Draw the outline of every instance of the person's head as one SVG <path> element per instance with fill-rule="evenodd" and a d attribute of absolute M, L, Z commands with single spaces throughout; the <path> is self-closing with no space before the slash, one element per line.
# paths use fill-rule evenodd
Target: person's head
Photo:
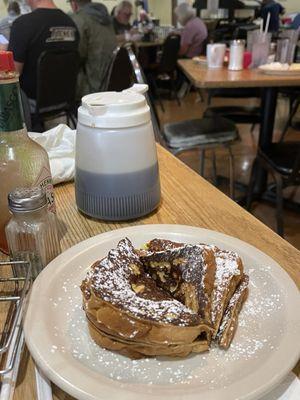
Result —
<path fill-rule="evenodd" d="M 182 3 L 176 7 L 174 11 L 177 17 L 177 18 L 181 25 L 185 25 L 190 19 L 196 15 L 196 11 L 190 4 L 186 3 Z"/>
<path fill-rule="evenodd" d="M 72 10 L 74 13 L 78 11 L 79 9 L 83 7 L 87 4 L 91 2 L 91 0 L 69 0 Z"/>
<path fill-rule="evenodd" d="M 53 0 L 27 0 L 27 4 L 29 5 L 32 10 L 43 7 L 44 8 L 56 8 L 55 4 L 54 4 Z"/>
<path fill-rule="evenodd" d="M 8 11 L 9 14 L 20 15 L 20 7 L 18 2 L 16 1 L 11 1 L 13 2 L 9 2 L 7 11 Z"/>
<path fill-rule="evenodd" d="M 117 20 L 120 23 L 126 25 L 129 23 L 131 15 L 132 15 L 132 3 L 128 1 L 121 1 L 116 7 L 114 12 L 114 16 Z"/>
<path fill-rule="evenodd" d="M 140 7 L 145 8 L 144 3 L 144 1 L 140 0 L 137 0 L 135 1 L 135 5 L 136 7 Z"/>

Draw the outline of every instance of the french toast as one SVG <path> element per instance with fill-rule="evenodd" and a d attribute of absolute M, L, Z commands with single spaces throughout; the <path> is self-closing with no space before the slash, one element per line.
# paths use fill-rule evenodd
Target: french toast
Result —
<path fill-rule="evenodd" d="M 147 246 L 148 250 L 139 252 L 140 258 L 146 270 L 161 288 L 169 293 L 175 298 L 198 314 L 202 319 L 210 323 L 211 319 L 211 314 L 212 294 L 214 286 L 216 265 L 214 255 L 212 250 L 206 246 L 202 245 L 194 245 L 175 243 L 169 241 L 161 240 L 159 245 L 159 241 L 157 238 L 155 242 L 151 241 Z"/>
<path fill-rule="evenodd" d="M 129 239 L 125 238 L 120 241 L 115 249 L 110 250 L 107 256 L 91 266 L 81 286 L 83 297 L 83 306 L 87 318 L 90 335 L 96 343 L 107 349 L 116 351 L 132 358 L 163 355 L 163 356 L 184 357 L 193 352 L 198 353 L 208 350 L 212 339 L 216 341 L 221 348 L 228 348 L 236 330 L 240 309 L 247 296 L 249 277 L 244 274 L 242 261 L 235 252 L 220 249 L 216 246 L 203 244 L 186 244 L 163 239 L 154 239 L 147 243 L 144 249 L 135 249 Z"/>
<path fill-rule="evenodd" d="M 135 359 L 147 356 L 151 357 L 158 355 L 162 356 L 183 357 L 192 352 L 197 353 L 206 351 L 210 348 L 205 337 L 201 338 L 197 338 L 194 342 L 186 344 L 160 344 L 146 343 L 135 340 L 126 340 L 107 333 L 108 332 L 103 331 L 90 320 L 88 318 L 88 324 L 90 335 L 97 344 L 109 350 L 114 350 L 119 352 L 124 355 L 128 356 Z"/>
<path fill-rule="evenodd" d="M 129 239 L 125 238 L 119 242 L 117 247 L 109 252 L 107 257 L 93 264 L 81 286 L 83 297 L 83 306 L 89 321 L 99 324 L 98 328 L 108 334 L 118 338 L 132 341 L 137 340 L 157 345 L 176 345 L 191 344 L 203 332 L 210 331 L 210 326 L 204 321 L 197 314 L 175 299 L 156 285 L 155 281 L 144 272 L 143 266 Z"/>
<path fill-rule="evenodd" d="M 203 281 L 203 287 L 199 289 L 207 292 L 206 297 L 210 299 L 210 316 L 205 315 L 207 320 L 211 322 L 213 328 L 212 337 L 216 337 L 223 314 L 231 298 L 243 275 L 243 265 L 240 257 L 235 252 L 224 250 L 220 250 L 217 246 L 202 244 L 199 245 L 203 253 L 203 257 L 207 259 L 206 255 L 208 251 L 213 252 L 213 256 L 214 260 L 212 262 L 211 257 L 207 263 L 207 269 L 210 273 L 208 279 Z M 145 255 L 141 254 L 141 258 L 156 280 L 157 275 L 163 267 L 154 262 L 159 258 L 161 259 L 170 257 L 169 253 L 175 252 L 176 253 L 188 246 L 183 243 L 175 242 L 163 239 L 154 239 L 145 245 L 149 253 Z M 184 271 L 185 264 L 181 263 L 181 267 Z M 182 298 L 174 296 L 182 302 Z M 189 303 L 183 302 L 190 307 Z M 182 279 L 184 279 L 184 274 L 182 273 Z M 171 255 L 171 260 L 174 258 Z M 161 277 L 158 275 L 158 280 Z M 171 262 L 171 269 L 173 268 Z M 193 308 L 196 312 L 198 310 Z"/>
<path fill-rule="evenodd" d="M 248 289 L 249 279 L 248 275 L 244 274 L 238 286 L 230 300 L 228 304 L 224 314 L 217 334 L 216 339 L 220 347 L 226 349 L 228 348 L 232 340 L 236 330 L 238 321 L 238 316 L 242 306 L 246 299 L 248 295 Z"/>
<path fill-rule="evenodd" d="M 211 320 L 214 331 L 212 336 L 215 338 L 217 334 L 224 312 L 232 296 L 240 282 L 243 276 L 243 265 L 240 257 L 234 252 L 225 250 L 221 250 L 215 246 L 211 246 L 215 254 L 216 266 L 216 270 L 215 281 L 212 300 L 212 307 Z"/>

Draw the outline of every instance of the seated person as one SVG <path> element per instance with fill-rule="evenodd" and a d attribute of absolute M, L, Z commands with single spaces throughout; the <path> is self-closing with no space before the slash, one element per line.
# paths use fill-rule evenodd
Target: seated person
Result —
<path fill-rule="evenodd" d="M 13 52 L 17 72 L 20 74 L 20 85 L 29 99 L 36 100 L 37 82 L 37 68 L 40 55 L 46 50 L 51 50 L 62 49 L 68 51 L 78 49 L 79 35 L 75 24 L 69 16 L 55 6 L 53 0 L 27 0 L 28 4 L 32 8 L 33 12 L 18 17 L 12 24 L 8 50 Z"/>
<path fill-rule="evenodd" d="M 300 13 L 298 13 L 295 17 L 290 27 L 293 29 L 298 29 L 300 26 Z"/>
<path fill-rule="evenodd" d="M 136 0 L 135 3 L 135 5 L 137 9 L 140 8 L 138 12 L 138 22 L 139 22 L 146 25 L 147 24 L 151 22 L 151 19 L 145 7 L 144 1 L 140 0 Z"/>
<path fill-rule="evenodd" d="M 113 25 L 115 33 L 116 34 L 118 39 L 121 40 L 123 39 L 126 31 L 130 31 L 131 29 L 130 19 L 132 15 L 132 4 L 128 1 L 123 1 L 120 3 L 115 7 L 113 21 Z"/>
<path fill-rule="evenodd" d="M 207 30 L 206 26 L 203 21 L 199 18 L 195 16 L 195 9 L 191 8 L 193 7 L 187 3 L 182 3 L 174 10 L 178 20 L 183 27 L 181 34 L 181 43 L 180 47 L 179 56 L 188 58 L 192 58 L 201 54 L 203 50 L 203 46 L 204 42 L 207 37 Z"/>
<path fill-rule="evenodd" d="M 263 25 L 265 29 L 265 27 L 269 12 L 270 14 L 270 20 L 268 30 L 268 32 L 278 32 L 280 24 L 280 14 L 284 14 L 285 10 L 282 6 L 282 5 L 273 0 L 263 0 L 262 2 L 262 6 L 260 11 L 260 15 L 263 20 Z"/>

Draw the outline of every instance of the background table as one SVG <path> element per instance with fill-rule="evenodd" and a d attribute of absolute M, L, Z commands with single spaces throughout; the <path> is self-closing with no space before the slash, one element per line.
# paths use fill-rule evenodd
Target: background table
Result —
<path fill-rule="evenodd" d="M 207 66 L 197 64 L 192 60 L 178 60 L 178 64 L 182 71 L 195 87 L 208 89 L 217 88 L 242 88 L 257 87 L 263 89 L 261 106 L 262 110 L 259 139 L 258 144 L 262 149 L 266 149 L 272 141 L 276 110 L 278 87 L 296 86 L 300 86 L 300 74 L 275 76 L 276 75 L 267 75 L 256 69 L 247 69 L 239 71 L 230 71 L 224 67 L 220 69 L 208 69 Z M 267 181 L 266 174 L 261 169 L 257 181 L 257 187 L 259 192 L 264 191 Z"/>
<path fill-rule="evenodd" d="M 300 252 L 248 213 L 226 196 L 161 147 L 158 145 L 158 151 L 162 191 L 162 201 L 158 210 L 143 218 L 131 222 L 115 223 L 108 223 L 85 217 L 77 211 L 74 195 L 74 184 L 70 183 L 57 186 L 55 190 L 60 233 L 62 237 L 61 243 L 63 251 L 79 242 L 97 234 L 122 227 L 143 224 L 183 224 L 202 227 L 222 232 L 248 242 L 270 256 L 285 269 L 300 288 Z M 17 389 L 14 396 L 14 400 L 35 400 L 35 382 L 33 364 L 27 352 L 20 369 Z M 55 395 L 53 399 L 68 400 L 72 397 L 64 394 L 59 388 L 54 388 Z"/>

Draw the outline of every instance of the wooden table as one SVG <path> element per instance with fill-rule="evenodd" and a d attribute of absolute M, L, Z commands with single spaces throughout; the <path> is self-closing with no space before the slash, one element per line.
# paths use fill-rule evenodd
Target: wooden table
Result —
<path fill-rule="evenodd" d="M 262 88 L 262 101 L 261 106 L 262 110 L 259 139 L 259 145 L 262 149 L 266 149 L 272 141 L 276 111 L 277 95 L 279 87 L 296 86 L 300 86 L 300 74 L 296 75 L 285 75 L 279 76 L 271 75 L 267 75 L 256 69 L 247 69 L 239 71 L 230 71 L 224 67 L 220 69 L 208 69 L 207 66 L 197 64 L 192 60 L 178 60 L 178 64 L 183 72 L 195 87 L 208 89 L 217 88 L 247 88 L 251 87 Z M 265 189 L 267 181 L 266 173 L 261 170 L 258 175 L 257 184 L 258 191 L 261 192 Z"/>
<path fill-rule="evenodd" d="M 163 45 L 164 41 L 162 40 L 156 39 L 158 40 L 146 42 L 148 41 L 139 41 L 133 42 L 134 47 L 135 46 L 137 57 L 141 66 L 144 68 L 142 69 L 148 69 L 153 63 L 153 65 L 157 63 L 157 53 L 160 47 Z"/>
<path fill-rule="evenodd" d="M 185 59 L 181 59 L 177 61 L 179 66 L 192 83 L 195 86 L 199 88 L 237 88 L 264 87 L 300 86 L 300 74 L 294 75 L 285 75 L 279 76 L 271 75 L 267 75 L 256 69 L 246 69 L 239 71 L 231 71 L 224 67 L 220 69 L 209 69 L 204 65 L 198 64 L 192 60 Z"/>
<path fill-rule="evenodd" d="M 158 210 L 150 215 L 132 222 L 116 223 L 108 223 L 87 218 L 78 213 L 75 202 L 74 193 L 74 184 L 70 183 L 57 186 L 55 190 L 58 217 L 60 222 L 59 227 L 62 238 L 62 249 L 66 250 L 71 246 L 94 235 L 121 227 L 143 224 L 184 224 L 207 228 L 225 233 L 250 243 L 270 256 L 284 268 L 300 288 L 300 252 L 243 209 L 160 146 L 158 146 L 158 151 L 162 191 L 162 202 Z M 33 362 L 27 355 L 24 359 L 20 370 L 18 383 L 13 400 L 36 400 Z M 69 400 L 72 398 L 63 393 L 58 388 L 54 388 L 55 394 L 54 399 Z"/>
<path fill-rule="evenodd" d="M 138 48 L 142 48 L 155 47 L 163 46 L 161 45 L 165 42 L 164 41 L 163 39 L 158 39 L 154 41 L 137 41 L 132 43 Z"/>

